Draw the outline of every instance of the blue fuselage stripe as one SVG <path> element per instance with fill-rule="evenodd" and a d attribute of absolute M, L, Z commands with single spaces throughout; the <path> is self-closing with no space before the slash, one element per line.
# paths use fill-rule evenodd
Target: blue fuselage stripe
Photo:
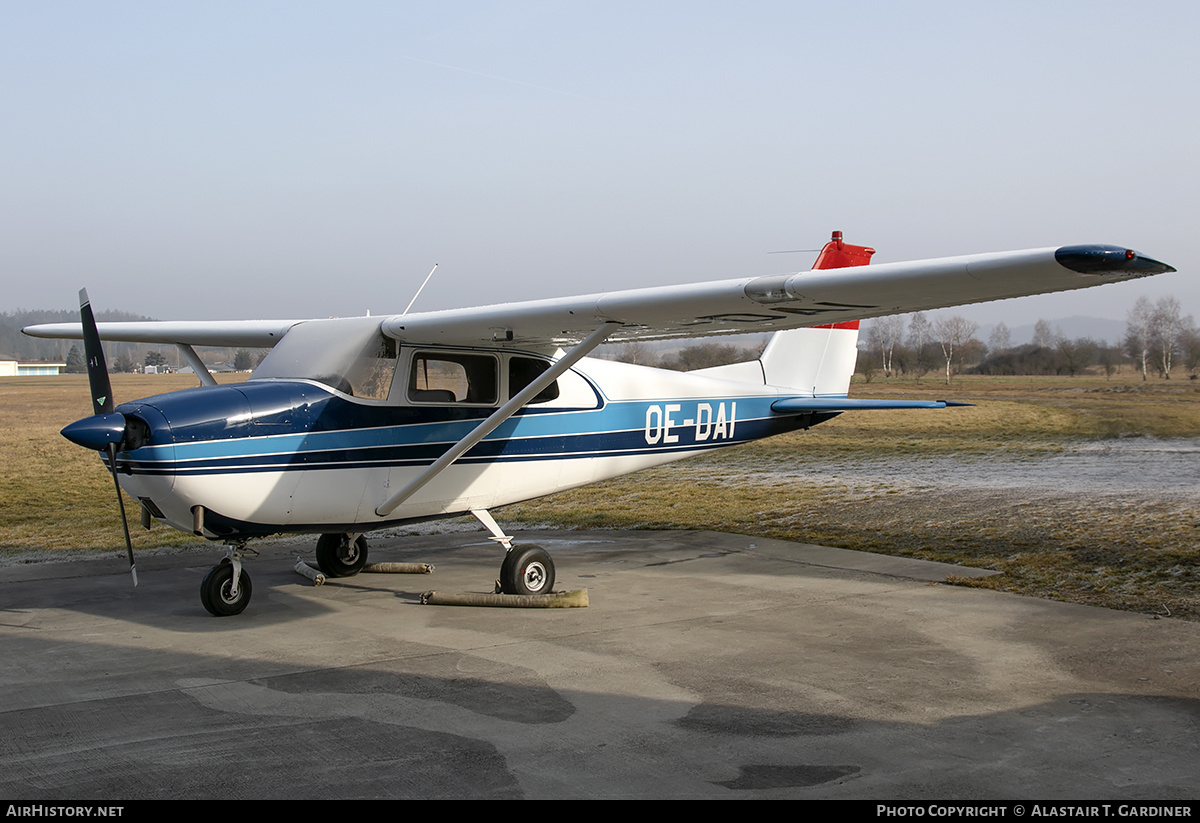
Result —
<path fill-rule="evenodd" d="M 173 394 L 121 406 L 122 413 L 144 416 L 156 430 L 150 445 L 120 454 L 120 465 L 136 475 L 188 475 L 420 466 L 428 465 L 481 422 L 491 408 L 418 408 L 359 403 L 316 390 L 305 384 L 243 385 L 214 397 L 212 389 L 202 396 L 205 408 L 198 408 Z M 458 461 L 463 464 L 510 462 L 672 453 L 703 450 L 733 445 L 793 430 L 801 424 L 796 417 L 771 413 L 770 404 L 779 398 L 762 395 L 608 402 L 599 408 L 567 410 L 527 409 L 505 422 Z M 250 408 L 283 409 L 270 415 L 255 415 Z"/>

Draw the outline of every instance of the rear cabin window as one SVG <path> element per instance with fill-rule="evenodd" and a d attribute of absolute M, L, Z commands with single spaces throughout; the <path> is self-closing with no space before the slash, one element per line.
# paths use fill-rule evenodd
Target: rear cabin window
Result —
<path fill-rule="evenodd" d="M 478 354 L 429 352 L 419 352 L 414 355 L 409 378 L 408 400 L 415 403 L 440 403 L 495 404 L 498 399 L 498 360 L 494 356 Z"/>

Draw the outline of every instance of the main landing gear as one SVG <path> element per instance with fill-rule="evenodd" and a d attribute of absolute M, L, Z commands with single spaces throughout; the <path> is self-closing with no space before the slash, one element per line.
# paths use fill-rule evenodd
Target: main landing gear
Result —
<path fill-rule="evenodd" d="M 492 535 L 491 539 L 505 547 L 506 553 L 500 572 L 497 593 L 523 595 L 551 594 L 555 580 L 555 566 L 549 554 L 542 548 L 534 545 L 516 546 L 512 545 L 512 537 L 504 534 L 487 509 L 477 509 L 470 512 Z"/>
<path fill-rule="evenodd" d="M 512 546 L 511 539 L 502 534 L 489 515 L 483 512 L 487 520 L 474 513 L 493 533 L 496 540 L 504 545 L 507 551 L 500 572 L 500 592 L 508 594 L 547 594 L 552 591 L 555 580 L 555 567 L 550 555 L 538 546 Z M 350 577 L 359 573 L 367 564 L 368 548 L 365 536 L 359 533 L 327 533 L 320 536 L 316 548 L 317 565 L 330 578 Z"/>
<path fill-rule="evenodd" d="M 330 533 L 321 535 L 316 545 L 316 558 L 321 571 L 331 578 L 347 577 L 357 575 L 366 564 L 368 552 L 366 539 L 362 534 Z"/>
<path fill-rule="evenodd" d="M 535 595 L 551 593 L 555 580 L 555 569 L 553 560 L 543 548 L 533 545 L 511 547 L 507 552 L 500 571 L 500 589 L 503 594 Z"/>

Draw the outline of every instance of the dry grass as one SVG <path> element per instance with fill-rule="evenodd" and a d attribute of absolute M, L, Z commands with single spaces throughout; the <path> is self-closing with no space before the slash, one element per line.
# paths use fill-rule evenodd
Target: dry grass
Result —
<path fill-rule="evenodd" d="M 985 466 L 990 456 L 1021 454 L 1035 460 L 1084 439 L 1132 436 L 1195 437 L 1200 433 L 1200 386 L 1191 381 L 1107 381 L 1102 378 L 958 378 L 949 389 L 933 380 L 855 384 L 855 396 L 959 399 L 980 404 L 974 408 L 924 412 L 867 412 L 845 415 L 805 433 L 786 436 L 504 509 L 503 520 L 563 527 L 665 528 L 712 529 L 919 557 L 1000 570 L 1004 575 L 963 583 L 1079 602 L 1200 619 L 1200 580 L 1194 499 L 1160 499 L 1144 490 L 1082 496 L 1041 492 L 1021 494 L 828 476 L 821 471 L 874 459 L 919 460 L 953 456 Z M 0 550 L 10 554 L 71 548 L 115 550 L 123 547 L 110 478 L 96 456 L 63 440 L 57 430 L 90 412 L 85 376 L 0 379 L 0 440 L 6 467 L 0 490 Z M 118 400 L 189 387 L 195 379 L 179 376 L 116 375 L 113 392 Z M 148 533 L 135 526 L 135 548 L 201 542 L 163 527 Z"/>
<path fill-rule="evenodd" d="M 855 385 L 854 396 L 958 399 L 980 405 L 937 412 L 868 412 L 844 415 L 805 433 L 782 437 L 504 509 L 506 519 L 578 527 L 711 529 L 923 558 L 1002 571 L 1002 575 L 963 583 L 1068 601 L 1200 619 L 1200 579 L 1196 496 L 1166 498 L 1143 489 L 1083 495 L 1032 490 L 1027 494 L 904 482 L 829 479 L 828 472 L 882 459 L 909 461 L 956 455 L 986 473 L 989 456 L 1038 458 L 1090 439 L 1138 436 L 1195 438 L 1200 434 L 1200 386 L 1191 381 L 1122 383 L 1096 378 L 958 378 L 950 388 L 931 380 Z"/>
<path fill-rule="evenodd" d="M 0 451 L 4 456 L 5 470 L 0 479 L 0 550 L 6 553 L 69 549 L 125 549 L 112 480 L 97 455 L 68 442 L 58 433 L 66 424 L 92 413 L 86 375 L 66 375 L 55 377 L 17 377 L 0 379 Z M 116 402 L 196 386 L 195 377 L 182 375 L 117 375 L 111 376 Z M 205 542 L 198 538 L 162 527 L 146 533 L 138 524 L 138 506 L 126 496 L 134 548 Z M 222 382 L 244 380 L 244 375 L 221 376 Z"/>

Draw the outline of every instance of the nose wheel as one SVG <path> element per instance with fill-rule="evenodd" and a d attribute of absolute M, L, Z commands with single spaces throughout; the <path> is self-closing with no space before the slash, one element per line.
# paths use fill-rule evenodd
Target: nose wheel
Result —
<path fill-rule="evenodd" d="M 500 573 L 501 591 L 506 594 L 534 595 L 551 593 L 555 580 L 555 567 L 550 555 L 539 546 L 517 546 L 507 552 Z"/>
<path fill-rule="evenodd" d="M 252 593 L 251 578 L 242 566 L 242 555 L 257 556 L 258 552 L 248 547 L 244 539 L 227 542 L 227 556 L 209 571 L 202 580 L 200 592 L 202 604 L 209 613 L 218 617 L 235 615 L 241 613 L 249 603 Z"/>
<path fill-rule="evenodd" d="M 241 613 L 249 603 L 252 593 L 252 587 L 249 575 L 239 567 L 237 571 L 237 586 L 234 585 L 235 575 L 234 564 L 227 558 L 206 573 L 201 585 L 201 601 L 207 611 L 214 616 L 231 616 Z"/>

